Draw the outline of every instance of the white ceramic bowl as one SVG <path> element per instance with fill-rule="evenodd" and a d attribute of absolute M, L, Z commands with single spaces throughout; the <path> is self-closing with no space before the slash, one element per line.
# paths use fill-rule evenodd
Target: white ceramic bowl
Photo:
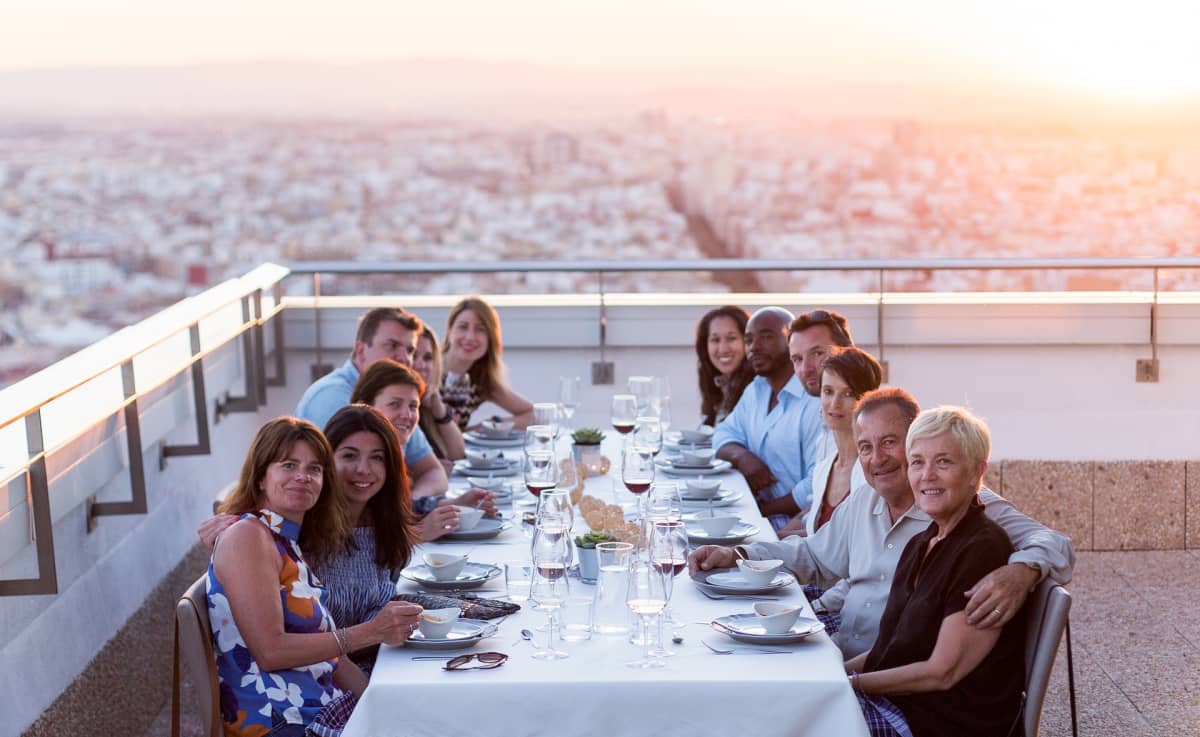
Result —
<path fill-rule="evenodd" d="M 713 428 L 709 426 L 705 425 L 695 429 L 681 429 L 680 434 L 682 442 L 689 444 L 701 444 L 710 441 L 713 435 Z"/>
<path fill-rule="evenodd" d="M 783 561 L 778 559 L 772 560 L 746 560 L 740 559 L 736 562 L 744 579 L 750 584 L 756 586 L 768 586 L 774 578 L 777 571 L 782 567 Z"/>
<path fill-rule="evenodd" d="M 466 531 L 472 529 L 478 525 L 484 514 L 483 510 L 477 508 L 458 505 L 459 517 L 459 531 Z"/>
<path fill-rule="evenodd" d="M 693 523 L 702 528 L 709 537 L 721 537 L 725 535 L 735 526 L 740 522 L 740 518 L 736 516 L 730 516 L 716 516 L 712 517 L 698 516 Z"/>
<path fill-rule="evenodd" d="M 689 497 L 699 499 L 707 499 L 716 497 L 719 493 L 721 483 L 719 479 L 688 478 L 686 482 Z"/>
<path fill-rule="evenodd" d="M 768 634 L 782 634 L 790 630 L 799 616 L 801 609 L 790 605 L 771 602 L 756 602 L 753 607 L 758 618 L 758 622 Z"/>
<path fill-rule="evenodd" d="M 506 439 L 511 436 L 513 425 L 512 421 L 492 422 L 494 421 L 484 421 L 478 429 L 477 432 L 480 437 L 496 439 Z"/>
<path fill-rule="evenodd" d="M 496 492 L 502 491 L 506 484 L 506 479 L 502 477 L 490 477 L 468 476 L 467 481 L 471 488 L 481 488 L 489 491 Z"/>
<path fill-rule="evenodd" d="M 424 561 L 430 567 L 433 577 L 440 581 L 451 581 L 457 578 L 462 571 L 468 559 L 467 555 L 455 555 L 440 553 L 426 553 L 423 557 Z"/>
<path fill-rule="evenodd" d="M 460 615 L 460 611 L 456 606 L 442 609 L 426 610 L 419 615 L 418 626 L 423 636 L 428 639 L 443 639 L 450 632 Z"/>
<path fill-rule="evenodd" d="M 465 453 L 468 466 L 475 468 L 483 468 L 488 469 L 493 468 L 499 465 L 500 452 L 493 450 L 482 451 L 480 450 L 469 450 Z"/>
<path fill-rule="evenodd" d="M 699 466 L 710 465 L 713 457 L 713 451 L 709 450 L 683 450 L 680 454 L 684 463 L 688 465 Z"/>

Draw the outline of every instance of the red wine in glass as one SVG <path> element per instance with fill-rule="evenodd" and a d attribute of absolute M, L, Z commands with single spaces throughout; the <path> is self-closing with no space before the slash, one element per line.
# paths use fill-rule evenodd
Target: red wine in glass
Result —
<path fill-rule="evenodd" d="M 556 486 L 556 482 L 552 481 L 527 481 L 526 485 L 529 492 L 536 497 L 540 497 L 540 493 L 545 490 L 551 489 Z"/>
<path fill-rule="evenodd" d="M 636 422 L 628 421 L 613 421 L 612 425 L 616 431 L 622 434 L 627 434 L 633 431 Z"/>
<path fill-rule="evenodd" d="M 627 489 L 634 494 L 640 494 L 645 493 L 649 488 L 652 482 L 648 481 L 632 481 L 626 480 L 624 483 Z"/>
<path fill-rule="evenodd" d="M 566 569 L 565 565 L 560 563 L 545 563 L 537 565 L 538 574 L 546 579 L 551 581 L 560 579 L 565 575 Z"/>
<path fill-rule="evenodd" d="M 687 564 L 686 559 L 678 558 L 670 559 L 655 559 L 654 564 L 661 574 L 670 572 L 672 576 L 677 575 L 683 571 Z"/>

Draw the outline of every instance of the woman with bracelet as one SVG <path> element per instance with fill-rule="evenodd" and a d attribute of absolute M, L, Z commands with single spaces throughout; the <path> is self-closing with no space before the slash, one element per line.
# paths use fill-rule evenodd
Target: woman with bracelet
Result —
<path fill-rule="evenodd" d="M 912 538 L 901 554 L 875 643 L 870 650 L 845 663 L 873 737 L 929 737 L 946 736 L 1006 737 L 1018 730 L 1024 674 L 1025 617 L 1016 615 L 1001 628 L 982 629 L 965 622 L 966 592 L 982 577 L 1007 563 L 1013 545 L 1004 530 L 985 516 L 977 495 L 987 466 L 991 440 L 985 423 L 960 407 L 940 407 L 922 412 L 909 428 L 906 441 L 908 477 L 918 508 L 933 520 L 927 530 Z"/>
<path fill-rule="evenodd" d="M 532 417 L 532 402 L 517 393 L 507 384 L 502 357 L 502 346 L 499 316 L 491 306 L 478 297 L 469 297 L 457 303 L 449 313 L 443 357 L 446 371 L 441 384 L 441 399 L 451 410 L 460 429 L 468 430 L 471 415 L 483 402 L 493 402 L 511 414 L 514 428 L 524 428 Z"/>
<path fill-rule="evenodd" d="M 437 335 L 427 323 L 423 323 L 412 365 L 423 380 L 426 388 L 421 398 L 419 426 L 429 441 L 435 454 L 442 463 L 448 477 L 452 473 L 454 461 L 465 458 L 465 446 L 462 433 L 448 407 L 443 403 L 438 386 L 443 369 L 441 352 Z"/>
<path fill-rule="evenodd" d="M 402 447 L 417 426 L 422 395 L 425 389 L 424 383 L 414 370 L 389 359 L 381 359 L 371 364 L 361 375 L 352 392 L 351 402 L 369 405 L 380 411 L 395 429 Z M 443 496 L 430 496 L 414 499 L 412 503 L 415 511 L 423 516 L 418 524 L 420 542 L 436 539 L 458 529 L 458 505 L 479 506 L 488 514 L 495 514 L 494 494 L 484 489 L 470 489 L 452 502 Z"/>
<path fill-rule="evenodd" d="M 347 628 L 338 628 L 323 602 L 325 591 L 308 564 L 329 560 L 341 549 L 350 531 L 344 497 L 335 474 L 333 452 L 319 429 L 305 421 L 283 416 L 260 427 L 235 486 L 220 511 L 241 516 L 216 541 L 208 569 L 206 592 L 221 695 L 221 711 L 226 735 L 338 735 L 366 684 L 366 676 L 346 655 L 350 650 L 382 643 L 401 644 L 414 632 L 421 607 L 401 602 L 387 604 L 372 620 Z"/>

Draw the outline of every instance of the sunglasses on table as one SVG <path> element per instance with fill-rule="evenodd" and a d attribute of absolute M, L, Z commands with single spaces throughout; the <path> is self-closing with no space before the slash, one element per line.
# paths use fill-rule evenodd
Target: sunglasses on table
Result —
<path fill-rule="evenodd" d="M 455 671 L 481 669 L 494 669 L 504 664 L 510 656 L 499 652 L 490 651 L 486 652 L 476 653 L 455 656 L 414 656 L 411 660 L 447 660 L 444 666 L 445 670 Z"/>

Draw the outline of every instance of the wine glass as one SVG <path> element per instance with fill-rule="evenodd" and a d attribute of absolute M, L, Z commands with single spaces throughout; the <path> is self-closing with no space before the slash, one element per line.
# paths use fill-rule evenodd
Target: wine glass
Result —
<path fill-rule="evenodd" d="M 526 453 L 535 452 L 554 452 L 555 431 L 554 428 L 548 425 L 540 424 L 532 424 L 526 428 L 525 434 L 524 449 Z"/>
<path fill-rule="evenodd" d="M 653 520 L 650 544 L 651 560 L 666 579 L 664 583 L 667 603 L 659 619 L 659 629 L 658 633 L 660 656 L 665 657 L 675 654 L 665 648 L 665 641 L 662 634 L 662 627 L 664 623 L 677 624 L 671 612 L 670 602 L 672 595 L 674 578 L 687 567 L 688 541 L 685 525 L 681 520 Z"/>
<path fill-rule="evenodd" d="M 580 403 L 581 387 L 581 381 L 579 377 L 559 377 L 559 405 L 565 424 L 569 427 L 574 414 Z"/>
<path fill-rule="evenodd" d="M 654 377 L 654 387 L 652 403 L 655 409 L 655 413 L 659 418 L 662 426 L 664 434 L 670 425 L 670 403 L 671 395 L 669 378 L 665 376 Z"/>
<path fill-rule="evenodd" d="M 550 402 L 541 402 L 533 404 L 531 424 L 536 425 L 548 426 L 551 431 L 551 438 L 557 439 L 560 427 L 558 404 Z"/>
<path fill-rule="evenodd" d="M 647 644 L 645 655 L 639 660 L 627 663 L 627 667 L 644 669 L 664 667 L 663 659 L 654 655 L 655 649 L 649 631 L 649 618 L 661 612 L 666 603 L 665 578 L 652 562 L 635 557 L 630 566 L 626 598 L 626 607 L 639 617 L 640 631 L 640 641 Z"/>
<path fill-rule="evenodd" d="M 649 453 L 638 450 L 634 445 L 627 443 L 622 451 L 621 472 L 622 481 L 630 492 L 636 495 L 640 495 L 648 491 L 654 479 L 655 470 L 653 456 Z"/>
<path fill-rule="evenodd" d="M 525 453 L 524 466 L 524 479 L 527 490 L 535 497 L 539 497 L 543 492 L 553 488 L 557 485 L 557 471 L 555 459 L 555 454 L 551 451 L 533 451 Z"/>
<path fill-rule="evenodd" d="M 566 490 L 555 489 L 543 492 L 540 496 L 538 508 L 536 512 L 536 527 L 550 534 L 562 535 L 568 533 L 573 525 L 573 513 L 569 494 Z"/>
<path fill-rule="evenodd" d="M 682 497 L 678 482 L 654 482 L 650 487 L 646 502 L 648 518 L 653 522 L 662 521 L 679 521 L 682 517 Z"/>
<path fill-rule="evenodd" d="M 644 415 L 636 417 L 633 438 L 634 447 L 639 451 L 656 455 L 661 451 L 663 442 L 663 427 L 658 417 L 651 415 Z"/>
<path fill-rule="evenodd" d="M 654 377 L 648 376 L 631 376 L 628 380 L 627 384 L 629 393 L 635 397 L 638 414 L 649 414 L 652 409 L 655 384 Z"/>
<path fill-rule="evenodd" d="M 613 428 L 621 434 L 628 434 L 634 429 L 637 413 L 637 401 L 635 396 L 630 394 L 617 394 L 612 397 L 611 410 L 611 420 Z"/>
<path fill-rule="evenodd" d="M 542 660 L 552 660 L 566 658 L 569 654 L 555 648 L 556 614 L 568 595 L 567 567 L 570 553 L 569 536 L 560 534 L 556 536 L 546 533 L 540 528 L 535 533 L 532 548 L 533 576 L 531 584 L 530 601 L 536 610 L 546 612 L 547 618 L 546 626 L 547 630 L 546 646 L 533 652 L 532 657 Z"/>

